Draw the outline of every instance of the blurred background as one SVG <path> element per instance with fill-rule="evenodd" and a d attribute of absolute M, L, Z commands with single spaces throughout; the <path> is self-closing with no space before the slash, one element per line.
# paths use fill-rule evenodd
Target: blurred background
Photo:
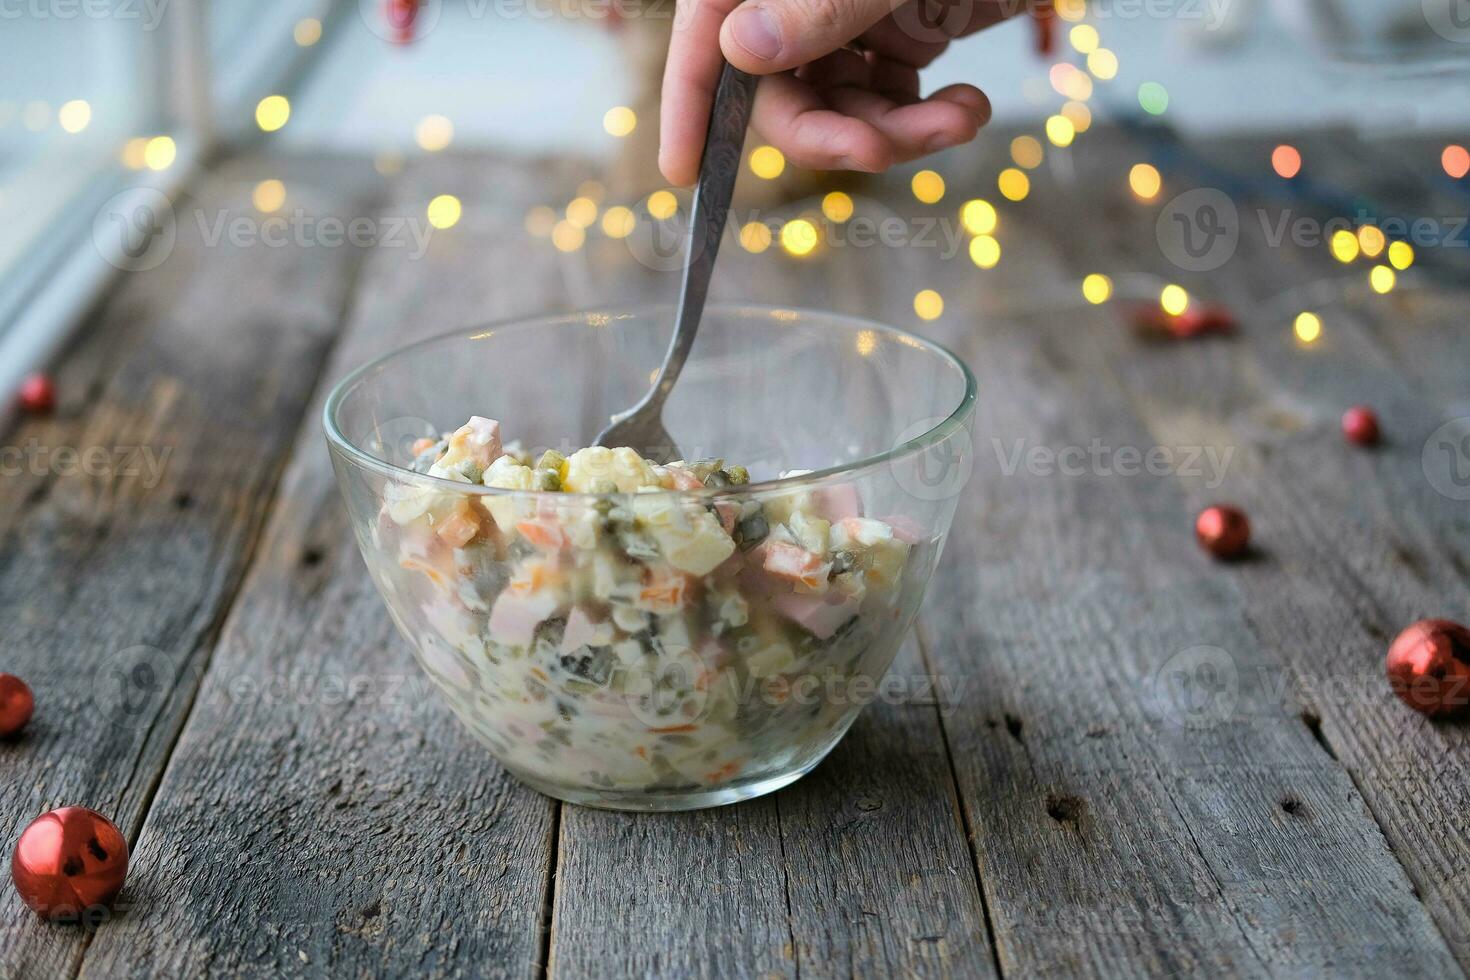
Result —
<path fill-rule="evenodd" d="M 118 271 L 94 246 L 98 222 L 126 220 L 104 204 L 127 190 L 151 186 L 167 194 L 227 154 L 269 139 L 277 151 L 306 150 L 362 155 L 388 174 L 416 155 L 471 148 L 515 155 L 586 158 L 608 174 L 606 194 L 631 203 L 659 189 L 654 161 L 658 74 L 670 22 L 666 4 L 601 0 L 0 0 L 0 351 L 1 391 L 45 358 Z M 930 88 L 965 79 L 988 91 L 999 126 L 1068 120 L 1043 131 L 1056 146 L 1099 120 L 1120 123 L 1161 116 L 1183 134 L 1347 127 L 1374 141 L 1466 130 L 1470 117 L 1464 62 L 1470 47 L 1470 0 L 1116 0 L 1087 4 L 1060 2 L 1049 25 L 1026 16 L 958 44 L 925 75 Z M 1463 148 L 1450 139 L 1442 163 L 1451 179 L 1462 179 Z M 787 169 L 788 190 L 773 184 L 770 196 L 798 196 L 814 189 Z M 556 221 L 528 215 L 528 230 L 550 238 Z M 767 156 L 764 177 L 786 170 Z"/>

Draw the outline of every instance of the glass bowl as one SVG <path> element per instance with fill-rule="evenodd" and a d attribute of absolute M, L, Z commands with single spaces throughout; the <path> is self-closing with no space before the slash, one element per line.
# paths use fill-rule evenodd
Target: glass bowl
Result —
<path fill-rule="evenodd" d="M 416 453 L 476 416 L 500 421 L 510 455 L 537 460 L 547 448 L 569 456 L 644 394 L 669 342 L 672 308 L 617 310 L 544 317 L 452 333 L 406 347 L 352 373 L 331 392 L 323 417 L 333 464 L 363 556 L 393 619 L 456 714 L 506 768 L 535 789 L 562 800 L 616 809 L 677 810 L 729 803 L 776 790 L 811 770 L 835 745 L 879 687 L 920 605 L 972 464 L 973 377 L 963 363 L 939 346 L 893 327 L 826 313 L 757 307 L 707 308 L 698 341 L 665 410 L 665 423 L 691 465 L 651 471 L 666 488 L 621 483 L 618 492 L 544 492 L 487 487 L 478 464 L 440 476 L 412 470 Z M 580 482 L 550 456 L 569 484 L 611 491 L 613 484 Z M 699 459 L 748 470 L 748 482 L 725 486 L 736 472 Z"/>

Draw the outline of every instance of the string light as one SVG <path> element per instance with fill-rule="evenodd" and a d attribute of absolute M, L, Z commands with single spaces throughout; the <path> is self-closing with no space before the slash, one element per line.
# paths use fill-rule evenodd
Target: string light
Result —
<path fill-rule="evenodd" d="M 426 152 L 437 152 L 449 146 L 452 141 L 454 133 L 453 124 L 449 118 L 438 114 L 431 114 L 421 119 L 415 128 L 415 139 L 418 146 Z"/>
<path fill-rule="evenodd" d="M 1451 144 L 1446 146 L 1441 156 L 1442 166 L 1448 176 L 1457 180 L 1464 178 L 1470 171 L 1470 151 L 1461 145 Z"/>
<path fill-rule="evenodd" d="M 785 168 L 785 159 L 781 151 L 771 146 L 759 146 L 750 154 L 749 163 L 751 171 L 759 178 L 770 180 L 779 177 Z"/>
<path fill-rule="evenodd" d="M 739 239 L 742 246 L 745 250 L 753 254 L 759 254 L 765 252 L 772 243 L 773 237 L 770 227 L 763 222 L 753 221 L 744 225 L 741 229 Z"/>
<path fill-rule="evenodd" d="M 1067 101 L 1062 108 L 1060 113 L 1072 123 L 1076 132 L 1080 134 L 1085 132 L 1090 128 L 1092 120 L 1092 114 L 1086 105 L 1079 101 Z"/>
<path fill-rule="evenodd" d="M 1063 115 L 1053 115 L 1046 120 L 1045 127 L 1048 139 L 1056 146 L 1064 148 L 1071 145 L 1075 138 L 1076 131 L 1071 121 Z"/>
<path fill-rule="evenodd" d="M 443 230 L 453 227 L 459 221 L 462 214 L 462 204 L 457 197 L 447 194 L 442 194 L 433 198 L 429 204 L 426 212 L 429 223 L 436 229 Z"/>
<path fill-rule="evenodd" d="M 1303 311 L 1294 320 L 1294 332 L 1296 337 L 1301 343 L 1309 345 L 1317 341 L 1322 331 L 1322 324 L 1320 319 L 1315 313 Z"/>
<path fill-rule="evenodd" d="M 943 298 L 937 291 L 930 289 L 925 289 L 916 294 L 913 301 L 914 310 L 917 316 L 926 321 L 932 321 L 942 315 L 944 304 Z"/>
<path fill-rule="evenodd" d="M 836 223 L 846 222 L 852 215 L 854 211 L 854 205 L 850 196 L 840 191 L 833 191 L 824 196 L 821 205 L 822 212 L 827 219 Z"/>
<path fill-rule="evenodd" d="M 275 179 L 267 179 L 258 183 L 252 191 L 252 204 L 257 211 L 267 214 L 272 213 L 280 209 L 286 201 L 286 190 L 282 181 Z"/>
<path fill-rule="evenodd" d="M 1100 39 L 1097 29 L 1087 24 L 1079 24 L 1072 27 L 1069 33 L 1069 40 L 1074 50 L 1084 55 L 1089 54 L 1098 48 Z"/>
<path fill-rule="evenodd" d="M 1131 168 L 1128 179 L 1131 190 L 1140 199 L 1146 201 L 1154 199 L 1160 192 L 1162 185 L 1161 175 L 1155 167 L 1146 163 L 1138 163 Z"/>
<path fill-rule="evenodd" d="M 1300 152 L 1293 146 L 1286 144 L 1276 146 L 1271 155 L 1271 164 L 1274 171 L 1284 179 L 1294 178 L 1300 171 L 1302 163 Z"/>
<path fill-rule="evenodd" d="M 781 229 L 780 238 L 782 248 L 791 255 L 798 257 L 810 254 L 817 246 L 817 232 L 815 226 L 803 217 L 785 223 Z"/>
<path fill-rule="evenodd" d="M 1358 241 L 1362 252 L 1366 257 L 1375 258 L 1382 253 L 1386 244 L 1386 239 L 1384 233 L 1374 225 L 1364 225 L 1358 229 Z"/>
<path fill-rule="evenodd" d="M 941 175 L 932 170 L 921 170 L 915 174 L 911 180 L 911 190 L 917 200 L 925 204 L 934 204 L 940 201 L 945 193 L 945 183 Z"/>
<path fill-rule="evenodd" d="M 536 237 L 543 238 L 550 236 L 557 219 L 555 211 L 547 205 L 538 205 L 529 210 L 524 220 L 525 231 Z"/>
<path fill-rule="evenodd" d="M 604 234 L 613 239 L 623 239 L 633 232 L 636 222 L 636 217 L 632 209 L 618 205 L 607 209 L 602 218 L 601 227 Z"/>
<path fill-rule="evenodd" d="M 965 203 L 960 210 L 960 220 L 965 229 L 973 235 L 987 235 L 992 233 L 997 225 L 997 213 L 993 205 L 983 199 L 974 199 Z"/>
<path fill-rule="evenodd" d="M 1118 60 L 1115 54 L 1110 49 L 1100 47 L 1087 55 L 1087 66 L 1092 75 L 1100 80 L 1106 81 L 1115 78 L 1118 70 Z"/>
<path fill-rule="evenodd" d="M 1026 169 L 1034 169 L 1042 163 L 1044 156 L 1044 150 L 1042 144 L 1034 137 L 1027 134 L 1013 138 L 1010 147 L 1011 158 L 1019 166 Z"/>
<path fill-rule="evenodd" d="M 997 178 L 998 188 L 1001 194 L 1008 200 L 1015 202 L 1023 201 L 1028 195 L 1030 190 L 1030 180 L 1024 172 L 1015 168 L 1008 168 L 1001 171 Z"/>
<path fill-rule="evenodd" d="M 1329 243 L 1330 251 L 1335 259 L 1344 264 L 1350 263 L 1357 258 L 1360 250 L 1358 237 L 1348 230 L 1341 229 L 1333 233 Z"/>
<path fill-rule="evenodd" d="M 1082 294 L 1087 302 L 1094 305 L 1099 305 L 1105 302 L 1111 297 L 1113 290 L 1113 284 L 1110 278 L 1102 274 L 1094 273 L 1086 276 L 1082 282 Z"/>
<path fill-rule="evenodd" d="M 81 132 L 89 125 L 92 115 L 92 111 L 88 102 L 79 99 L 69 101 L 60 106 L 58 113 L 58 121 L 62 129 L 69 134 L 76 134 Z"/>
<path fill-rule="evenodd" d="M 588 197 L 578 197 L 569 202 L 565 210 L 566 219 L 581 228 L 585 229 L 589 227 L 597 220 L 598 208 L 595 202 Z"/>
<path fill-rule="evenodd" d="M 291 109 L 289 101 L 285 96 L 277 94 L 267 96 L 259 101 L 255 110 L 255 119 L 260 129 L 266 132 L 273 132 L 282 128 L 289 120 Z"/>
<path fill-rule="evenodd" d="M 1393 269 L 1385 265 L 1377 265 L 1370 271 L 1370 286 L 1376 293 L 1386 294 L 1394 288 L 1396 281 L 1396 274 Z"/>
<path fill-rule="evenodd" d="M 969 254 L 972 261 L 976 266 L 982 269 L 991 269 L 999 262 L 1001 255 L 1001 246 L 995 238 L 987 234 L 981 234 L 974 238 L 969 245 Z"/>
<path fill-rule="evenodd" d="M 293 29 L 293 39 L 298 46 L 309 47 L 317 43 L 322 35 L 322 21 L 309 17 L 298 20 Z"/>
<path fill-rule="evenodd" d="M 660 221 L 666 220 L 674 215 L 678 209 L 678 200 L 670 190 L 659 190 L 650 195 L 647 201 L 647 208 L 651 216 Z"/>
<path fill-rule="evenodd" d="M 1415 258 L 1414 250 L 1409 243 L 1402 241 L 1394 241 L 1388 247 L 1388 258 L 1391 265 L 1400 271 L 1405 270 L 1412 266 Z"/>
<path fill-rule="evenodd" d="M 146 137 L 136 137 L 126 141 L 120 156 L 122 163 L 131 170 L 140 170 L 146 166 L 146 148 L 149 141 Z"/>
<path fill-rule="evenodd" d="M 1169 103 L 1169 97 L 1166 89 L 1162 84 L 1155 82 L 1145 82 L 1140 85 L 1138 91 L 1138 100 L 1141 107 L 1146 112 L 1152 115 L 1161 115 L 1166 111 Z"/>
<path fill-rule="evenodd" d="M 166 136 L 159 136 L 148 140 L 144 148 L 144 163 L 150 170 L 161 171 L 168 169 L 176 158 L 177 148 L 173 139 Z"/>
<path fill-rule="evenodd" d="M 585 241 L 585 233 L 583 229 L 569 221 L 564 219 L 555 223 L 551 233 L 551 240 L 554 247 L 563 252 L 574 252 L 581 248 Z"/>
<path fill-rule="evenodd" d="M 605 132 L 612 136 L 620 138 L 628 136 L 636 129 L 637 119 L 635 111 L 629 107 L 619 105 L 608 109 L 604 115 L 602 124 Z"/>
<path fill-rule="evenodd" d="M 1086 5 L 1085 0 L 1055 0 L 1054 8 L 1058 16 L 1065 21 L 1073 23 L 1080 22 L 1086 15 Z"/>
<path fill-rule="evenodd" d="M 1188 308 L 1190 300 L 1188 293 L 1183 287 L 1175 284 L 1169 284 L 1164 287 L 1160 294 L 1160 304 L 1163 310 L 1170 315 L 1175 316 L 1182 315 Z"/>

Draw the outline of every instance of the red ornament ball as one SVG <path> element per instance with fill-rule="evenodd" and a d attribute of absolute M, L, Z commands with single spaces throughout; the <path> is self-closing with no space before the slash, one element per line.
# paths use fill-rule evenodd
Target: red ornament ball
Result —
<path fill-rule="evenodd" d="M 1344 435 L 1352 443 L 1363 446 L 1374 446 L 1380 441 L 1380 430 L 1376 413 L 1368 406 L 1354 406 L 1346 411 L 1342 417 L 1341 424 Z"/>
<path fill-rule="evenodd" d="M 21 384 L 18 394 L 18 401 L 22 410 L 31 414 L 44 414 L 50 412 L 56 405 L 56 391 L 54 382 L 46 375 L 37 374 L 27 377 Z"/>
<path fill-rule="evenodd" d="M 1425 619 L 1410 625 L 1395 638 L 1388 651 L 1386 669 L 1391 688 L 1398 697 L 1411 707 L 1431 717 L 1446 716 L 1463 711 L 1470 703 L 1470 629 L 1453 621 L 1438 619 Z"/>
<path fill-rule="evenodd" d="M 18 893 L 31 909 L 48 919 L 72 919 L 109 904 L 122 889 L 126 876 L 129 856 L 127 842 L 116 826 L 104 816 L 84 807 L 65 807 L 50 811 L 35 820 L 23 831 L 12 856 L 11 872 Z"/>
<path fill-rule="evenodd" d="M 1213 556 L 1220 559 L 1233 559 L 1245 554 L 1250 536 L 1250 526 L 1247 516 L 1238 508 L 1227 505 L 1215 505 L 1202 510 L 1196 520 L 1195 528 L 1197 538 L 1201 546 Z"/>
<path fill-rule="evenodd" d="M 13 738 L 21 732 L 32 717 L 34 706 L 34 699 L 32 691 L 26 683 L 18 677 L 10 674 L 0 673 L 0 739 Z"/>

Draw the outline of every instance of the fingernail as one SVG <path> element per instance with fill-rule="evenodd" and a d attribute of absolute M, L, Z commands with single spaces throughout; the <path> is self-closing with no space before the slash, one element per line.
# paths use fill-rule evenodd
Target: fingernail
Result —
<path fill-rule="evenodd" d="M 872 167 L 864 164 L 850 156 L 844 156 L 841 160 L 841 168 L 847 170 L 870 173 L 878 172 Z"/>
<path fill-rule="evenodd" d="M 775 20 L 760 7 L 737 9 L 732 16 L 731 32 L 733 39 L 755 57 L 764 60 L 774 59 L 781 52 L 782 42 Z"/>

